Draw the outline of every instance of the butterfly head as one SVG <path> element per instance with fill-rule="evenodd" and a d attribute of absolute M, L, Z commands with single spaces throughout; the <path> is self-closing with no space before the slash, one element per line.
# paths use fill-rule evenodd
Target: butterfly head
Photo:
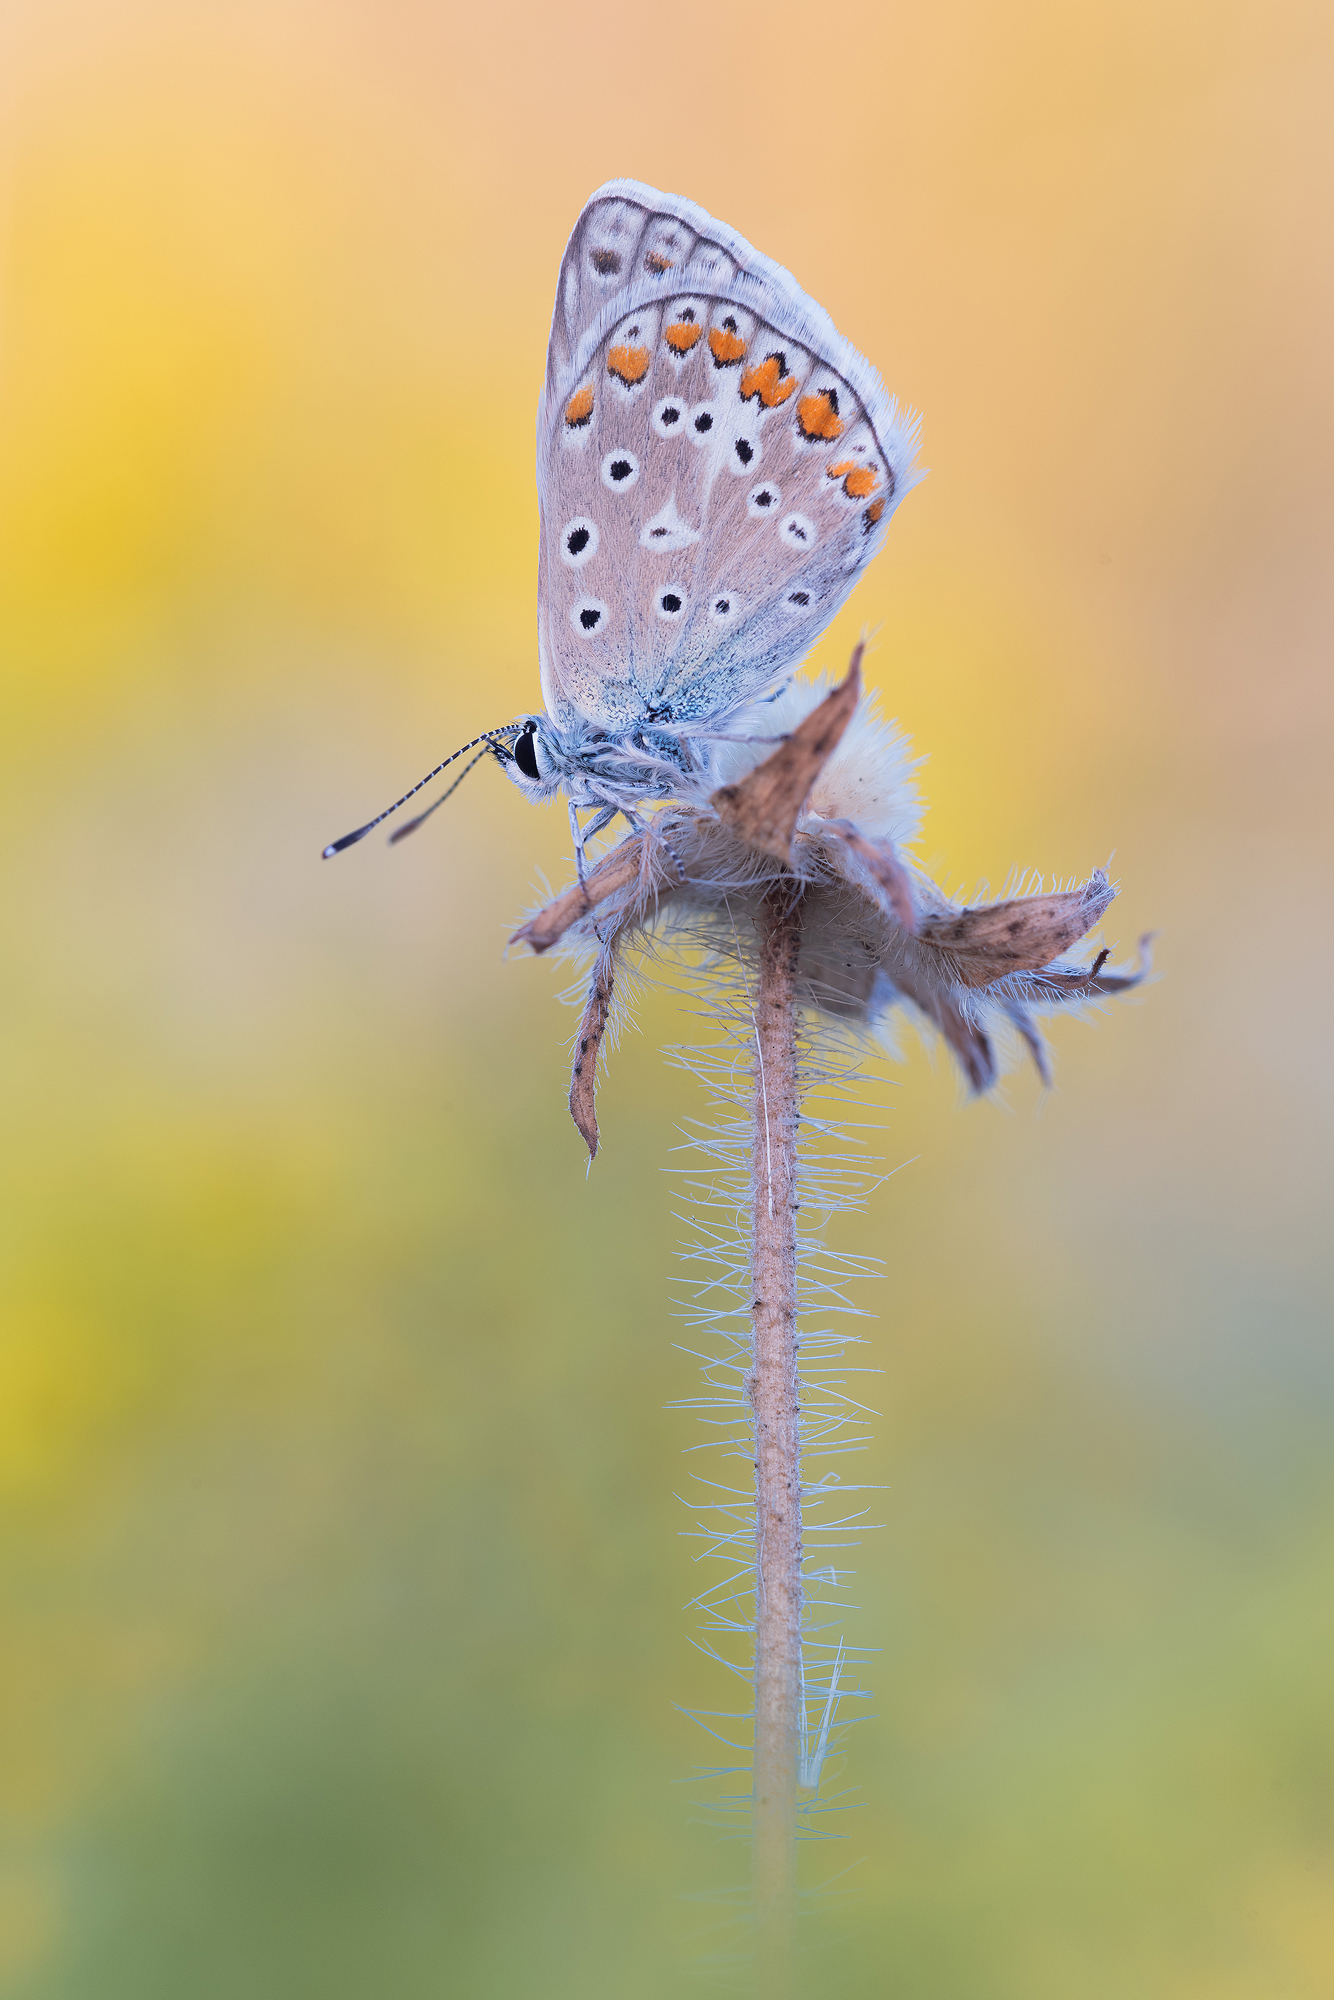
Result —
<path fill-rule="evenodd" d="M 514 733 L 496 741 L 496 754 L 506 774 L 530 800 L 537 802 L 552 799 L 558 791 L 565 766 L 560 742 L 549 720 L 542 715 L 527 715 L 514 726 Z"/>

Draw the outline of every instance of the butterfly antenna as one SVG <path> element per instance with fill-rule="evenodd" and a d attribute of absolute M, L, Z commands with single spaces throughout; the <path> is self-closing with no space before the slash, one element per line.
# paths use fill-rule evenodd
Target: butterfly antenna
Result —
<path fill-rule="evenodd" d="M 397 829 L 389 837 L 389 844 L 397 844 L 414 832 L 442 805 L 451 797 L 468 774 L 483 758 L 492 753 L 493 745 L 489 740 L 470 760 L 459 775 L 443 793 L 425 810 Z"/>
<path fill-rule="evenodd" d="M 487 732 L 463 746 L 439 764 L 392 805 L 367 823 L 323 848 L 323 858 L 330 858 L 357 843 L 398 810 L 459 757 L 481 744 L 485 746 L 473 763 L 515 731 L 511 726 L 495 731 Z M 402 831 L 408 832 L 424 818 L 424 814 Z M 448 790 L 437 803 L 443 803 L 443 798 L 449 796 Z"/>

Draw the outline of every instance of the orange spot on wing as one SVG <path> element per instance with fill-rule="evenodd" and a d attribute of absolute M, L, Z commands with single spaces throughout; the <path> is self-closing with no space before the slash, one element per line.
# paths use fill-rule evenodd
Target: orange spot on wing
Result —
<path fill-rule="evenodd" d="M 651 275 L 661 275 L 672 267 L 672 260 L 657 252 L 649 252 L 645 257 L 644 262 L 645 268 Z"/>
<path fill-rule="evenodd" d="M 803 435 L 809 440 L 820 439 L 832 441 L 840 435 L 844 427 L 837 413 L 836 392 L 826 390 L 802 398 L 797 407 L 798 423 Z"/>
<path fill-rule="evenodd" d="M 717 367 L 731 366 L 740 361 L 746 350 L 746 342 L 737 334 L 725 328 L 711 329 L 709 336 L 709 345 Z"/>
<path fill-rule="evenodd" d="M 612 347 L 608 352 L 607 371 L 628 386 L 633 386 L 642 380 L 648 371 L 650 363 L 650 349 L 646 346 L 636 346 L 623 344 Z"/>
<path fill-rule="evenodd" d="M 695 346 L 701 336 L 702 328 L 699 324 L 685 321 L 670 324 L 665 331 L 665 339 L 670 348 L 679 356 L 687 355 Z"/>
<path fill-rule="evenodd" d="M 863 518 L 864 525 L 867 532 L 876 525 L 883 515 L 886 503 L 885 497 L 881 496 L 871 503 L 864 513 Z"/>
<path fill-rule="evenodd" d="M 846 497 L 857 500 L 864 499 L 873 491 L 879 477 L 874 466 L 860 465 L 855 460 L 847 459 L 827 468 L 827 476 L 832 479 L 843 478 L 842 490 Z"/>
<path fill-rule="evenodd" d="M 764 407 L 773 408 L 788 399 L 796 388 L 796 376 L 783 374 L 783 356 L 771 353 L 765 360 L 744 370 L 741 377 L 740 394 L 743 401 L 758 396 Z"/>
<path fill-rule="evenodd" d="M 567 404 L 565 414 L 566 424 L 572 428 L 581 427 L 589 421 L 593 409 L 594 399 L 594 392 L 591 385 L 586 385 L 575 392 Z"/>

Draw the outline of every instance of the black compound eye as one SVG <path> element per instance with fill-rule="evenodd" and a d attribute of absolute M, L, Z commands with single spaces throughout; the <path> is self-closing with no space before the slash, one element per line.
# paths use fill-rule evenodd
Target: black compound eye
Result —
<path fill-rule="evenodd" d="M 529 723 L 520 734 L 515 743 L 513 753 L 514 760 L 520 771 L 529 779 L 538 780 L 539 774 L 535 746 L 535 731 L 533 725 Z"/>

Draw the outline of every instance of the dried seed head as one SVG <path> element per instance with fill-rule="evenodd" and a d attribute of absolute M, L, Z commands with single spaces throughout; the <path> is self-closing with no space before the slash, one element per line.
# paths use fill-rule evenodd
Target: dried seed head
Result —
<path fill-rule="evenodd" d="M 665 807 L 513 934 L 536 952 L 594 944 L 598 955 L 575 1055 L 570 1108 L 592 1154 L 598 1145 L 593 1102 L 596 1059 L 607 1025 L 618 951 L 676 946 L 725 963 L 747 962 L 764 899 L 783 881 L 801 887 L 803 915 L 797 989 L 800 1005 L 811 1012 L 876 1030 L 895 1007 L 905 1006 L 938 1029 L 975 1091 L 987 1091 L 997 1078 L 996 1033 L 1009 1025 L 1027 1047 L 1045 1083 L 1050 1071 L 1035 1012 L 1129 990 L 1149 972 L 1145 939 L 1138 968 L 1104 972 L 1105 952 L 1089 965 L 1062 957 L 1098 924 L 1116 893 L 1102 870 L 1081 885 L 970 906 L 957 905 L 902 852 L 892 828 L 916 828 L 916 802 L 906 745 L 879 720 L 860 687 L 860 646 L 845 679 L 827 692 L 803 683 L 748 712 L 730 756 L 733 776 L 710 797 Z M 846 809 L 860 796 L 869 808 L 865 821 Z"/>

